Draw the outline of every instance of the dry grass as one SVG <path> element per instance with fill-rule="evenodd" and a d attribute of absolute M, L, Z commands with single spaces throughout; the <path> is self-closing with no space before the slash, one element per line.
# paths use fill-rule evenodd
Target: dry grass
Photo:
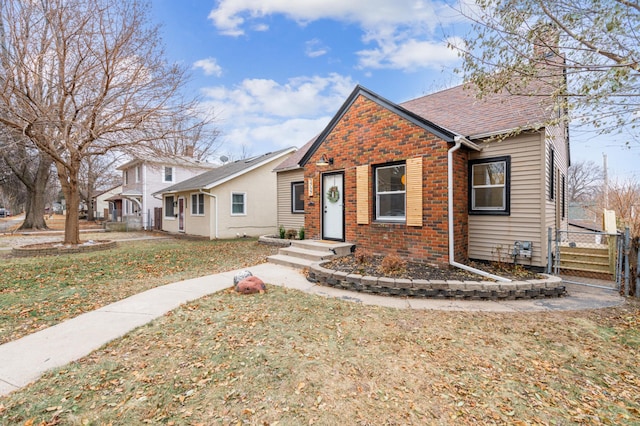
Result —
<path fill-rule="evenodd" d="M 214 425 L 273 425 L 528 424 L 638 424 L 640 420 L 640 380 L 638 366 L 640 339 L 640 311 L 637 304 L 597 311 L 554 313 L 472 313 L 400 310 L 366 306 L 270 286 L 265 294 L 243 296 L 226 291 L 184 306 L 110 344 L 78 362 L 45 375 L 41 380 L 0 400 L 0 421 L 4 424 L 92 425 L 123 424 Z"/>
<path fill-rule="evenodd" d="M 0 344 L 10 341 L 73 317 L 158 286 L 187 279 L 250 266 L 263 262 L 275 249 L 258 243 L 255 239 L 208 241 L 197 241 L 164 239 L 160 240 L 121 243 L 117 249 L 89 253 L 32 258 L 6 258 L 0 264 Z M 99 238 L 112 238 L 114 234 L 101 234 Z"/>

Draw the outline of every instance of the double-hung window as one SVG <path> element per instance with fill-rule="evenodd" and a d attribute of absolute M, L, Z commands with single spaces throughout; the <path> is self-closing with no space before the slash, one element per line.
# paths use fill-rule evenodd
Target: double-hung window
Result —
<path fill-rule="evenodd" d="M 470 161 L 469 165 L 470 169 L 469 174 L 470 183 L 469 212 L 477 214 L 487 214 L 508 215 L 510 212 L 510 156 L 504 156 L 487 159 L 475 160 Z"/>
<path fill-rule="evenodd" d="M 191 214 L 194 215 L 204 215 L 204 194 L 200 193 L 198 194 L 192 194 L 191 197 Z"/>
<path fill-rule="evenodd" d="M 292 198 L 291 209 L 292 213 L 304 213 L 304 182 L 293 182 L 291 185 L 291 192 Z"/>
<path fill-rule="evenodd" d="M 166 166 L 164 167 L 163 178 L 163 182 L 167 183 L 171 183 L 173 182 L 174 172 L 174 168 L 170 166 Z"/>
<path fill-rule="evenodd" d="M 233 192 L 231 195 L 231 215 L 246 215 L 246 193 Z"/>
<path fill-rule="evenodd" d="M 383 165 L 375 168 L 375 191 L 376 213 L 376 220 L 387 221 L 406 221 L 406 165 L 402 163 L 400 164 Z"/>

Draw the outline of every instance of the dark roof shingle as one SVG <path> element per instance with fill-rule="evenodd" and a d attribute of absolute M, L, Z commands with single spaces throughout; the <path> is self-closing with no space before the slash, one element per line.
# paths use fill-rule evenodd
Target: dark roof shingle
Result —
<path fill-rule="evenodd" d="M 481 135 L 502 133 L 515 129 L 535 129 L 543 126 L 553 114 L 553 106 L 549 95 L 516 95 L 503 92 L 486 96 L 480 99 L 476 98 L 474 88 L 470 85 L 462 85 L 411 100 L 400 104 L 404 108 L 440 126 L 466 137 L 473 138 Z"/>
<path fill-rule="evenodd" d="M 254 168 L 294 151 L 295 147 L 290 147 L 285 149 L 256 156 L 251 158 L 239 160 L 226 164 L 186 180 L 163 189 L 154 194 L 195 190 L 207 187 L 212 187 L 238 175 L 244 174 Z"/>

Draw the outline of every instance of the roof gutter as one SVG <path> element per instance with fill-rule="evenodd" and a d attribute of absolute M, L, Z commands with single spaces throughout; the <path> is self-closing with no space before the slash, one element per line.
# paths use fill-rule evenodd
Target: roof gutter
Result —
<path fill-rule="evenodd" d="M 217 195 L 212 194 L 204 191 L 200 188 L 199 193 L 207 195 L 215 199 L 215 221 L 214 230 L 215 234 L 214 235 L 217 240 L 219 238 L 218 233 L 218 202 Z"/>
<path fill-rule="evenodd" d="M 492 138 L 497 136 L 513 134 L 516 134 L 528 131 L 534 131 L 539 130 L 545 126 L 539 125 L 526 125 L 528 126 L 509 128 L 511 129 L 504 129 L 496 131 L 489 132 L 472 135 L 466 136 L 469 138 L 475 140 Z"/>
<path fill-rule="evenodd" d="M 491 274 L 481 270 L 456 262 L 454 259 L 455 248 L 454 239 L 453 189 L 453 153 L 459 149 L 463 144 L 466 146 L 478 146 L 461 136 L 455 136 L 454 139 L 455 145 L 448 150 L 448 209 L 449 257 L 449 265 L 502 282 L 510 282 L 511 280 L 506 278 Z"/>

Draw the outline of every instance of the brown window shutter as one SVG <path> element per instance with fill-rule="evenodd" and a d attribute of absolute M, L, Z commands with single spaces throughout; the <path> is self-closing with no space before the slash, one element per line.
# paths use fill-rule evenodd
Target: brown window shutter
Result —
<path fill-rule="evenodd" d="M 406 160 L 406 222 L 407 226 L 423 226 L 422 207 L 422 165 L 423 161 L 422 157 L 419 157 Z"/>
<path fill-rule="evenodd" d="M 369 166 L 367 165 L 356 167 L 356 196 L 357 224 L 369 224 Z"/>

